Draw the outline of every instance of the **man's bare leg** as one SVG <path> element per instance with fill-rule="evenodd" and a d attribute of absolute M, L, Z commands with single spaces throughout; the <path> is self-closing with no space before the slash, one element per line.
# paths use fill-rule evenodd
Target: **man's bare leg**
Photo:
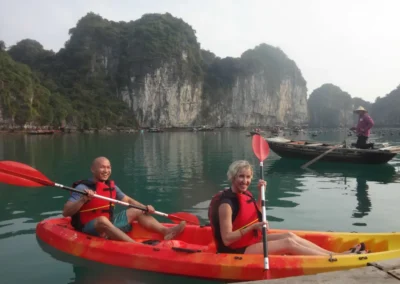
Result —
<path fill-rule="evenodd" d="M 187 222 L 182 222 L 175 226 L 169 228 L 164 226 L 160 223 L 153 217 L 151 215 L 143 214 L 143 211 L 131 208 L 126 211 L 129 224 L 135 220 L 137 220 L 145 229 L 156 232 L 164 236 L 165 239 L 170 239 L 176 236 L 182 232 Z"/>
<path fill-rule="evenodd" d="M 110 239 L 114 240 L 130 242 L 134 242 L 134 240 L 129 237 L 129 236 L 119 229 L 113 225 L 109 219 L 103 216 L 96 218 L 94 222 L 94 226 L 96 230 L 99 234 L 106 234 Z"/>

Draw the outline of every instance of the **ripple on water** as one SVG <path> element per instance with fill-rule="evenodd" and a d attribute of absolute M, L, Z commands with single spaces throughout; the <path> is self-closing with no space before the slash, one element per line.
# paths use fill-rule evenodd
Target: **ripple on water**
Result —
<path fill-rule="evenodd" d="M 60 210 L 56 210 L 58 211 L 54 211 L 44 212 L 40 213 L 41 216 L 55 216 L 62 217 L 62 211 Z"/>
<path fill-rule="evenodd" d="M 23 234 L 29 234 L 34 232 L 36 227 L 36 223 L 30 222 L 33 220 L 30 218 L 16 218 L 14 219 L 2 221 L 0 223 L 0 239 L 2 239 Z"/>

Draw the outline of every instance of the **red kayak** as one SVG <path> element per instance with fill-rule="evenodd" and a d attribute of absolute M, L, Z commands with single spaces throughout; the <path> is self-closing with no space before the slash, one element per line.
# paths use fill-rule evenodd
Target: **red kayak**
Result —
<path fill-rule="evenodd" d="M 233 281 L 270 279 L 318 273 L 366 266 L 367 263 L 400 256 L 400 233 L 344 233 L 301 231 L 292 231 L 300 236 L 310 240 L 324 248 L 336 251 L 343 251 L 361 242 L 366 243 L 367 247 L 373 251 L 366 258 L 356 254 L 350 255 L 335 255 L 333 260 L 323 256 L 311 256 L 269 255 L 270 269 L 264 272 L 262 255 L 216 254 L 210 226 L 203 226 L 187 225 L 183 233 L 175 240 L 164 241 L 161 235 L 147 231 L 137 223 L 133 223 L 133 229 L 128 235 L 139 243 L 129 243 L 90 236 L 76 231 L 70 225 L 70 218 L 56 218 L 44 220 L 38 224 L 36 231 L 38 238 L 52 247 L 69 254 L 86 259 L 106 264 L 122 267 L 185 276 Z M 286 230 L 270 230 L 269 234 L 286 232 Z M 169 227 L 175 224 L 164 224 Z"/>

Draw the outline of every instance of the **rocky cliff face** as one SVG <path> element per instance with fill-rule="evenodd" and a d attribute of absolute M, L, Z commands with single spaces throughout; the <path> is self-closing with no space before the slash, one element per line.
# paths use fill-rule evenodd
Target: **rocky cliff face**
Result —
<path fill-rule="evenodd" d="M 144 76 L 143 85 L 137 89 L 130 91 L 127 85 L 123 88 L 120 95 L 133 112 L 138 123 L 142 127 L 154 127 L 158 126 L 167 127 L 184 127 L 192 125 L 200 113 L 202 105 L 202 82 L 191 82 L 190 78 L 183 76 L 173 78 L 177 72 L 178 64 L 174 62 L 164 64 L 153 72 Z M 135 77 L 130 79 L 134 84 Z"/>
<path fill-rule="evenodd" d="M 268 83 L 263 72 L 236 78 L 235 84 L 231 90 L 227 90 L 226 98 L 214 106 L 211 106 L 211 111 L 205 119 L 209 125 L 213 123 L 218 125 L 244 127 L 261 125 L 262 126 L 279 124 L 284 125 L 292 125 L 305 123 L 308 119 L 307 110 L 307 91 L 305 86 L 297 85 L 293 80 L 287 79 L 281 81 L 278 90 L 274 93 L 268 92 Z M 210 105 L 210 101 L 205 103 Z"/>
<path fill-rule="evenodd" d="M 353 124 L 353 114 L 352 112 L 354 108 L 352 98 L 348 93 L 343 91 L 338 87 L 332 84 L 324 84 L 312 92 L 308 101 L 310 120 L 309 126 L 314 127 L 346 127 Z"/>
<path fill-rule="evenodd" d="M 395 89 L 388 94 L 383 97 L 378 97 L 373 105 L 372 104 L 369 110 L 371 115 L 374 120 L 376 126 L 383 126 L 400 127 L 400 113 L 399 109 L 400 103 L 400 85 Z"/>
<path fill-rule="evenodd" d="M 310 124 L 311 127 L 344 127 L 355 126 L 358 121 L 358 116 L 352 111 L 360 106 L 361 106 L 368 110 L 375 123 L 375 127 L 383 126 L 398 127 L 400 124 L 400 113 L 397 108 L 400 104 L 400 86 L 395 89 L 384 97 L 378 97 L 374 103 L 369 102 L 357 97 L 353 98 L 347 93 L 343 91 L 337 86 L 330 84 L 325 84 L 312 92 L 308 101 Z"/>
<path fill-rule="evenodd" d="M 78 21 L 77 26 L 68 31 L 71 36 L 64 48 L 56 54 L 47 54 L 40 44 L 25 41 L 25 48 L 20 44 L 11 49 L 14 59 L 30 66 L 34 72 L 39 71 L 44 81 L 54 81 L 54 85 L 46 84 L 52 94 L 58 92 L 65 101 L 59 100 L 56 116 L 58 120 L 52 119 L 51 113 L 42 121 L 57 123 L 65 118 L 70 123 L 82 128 L 98 128 L 118 124 L 126 124 L 126 117 L 133 118 L 132 122 L 141 127 L 187 127 L 203 124 L 214 126 L 233 126 L 242 127 L 255 126 L 299 124 L 307 122 L 307 95 L 306 83 L 295 63 L 291 60 L 278 48 L 263 44 L 244 52 L 240 58 L 217 58 L 214 54 L 201 50 L 194 31 L 187 23 L 168 14 L 148 14 L 137 20 L 126 23 L 108 21 L 97 15 L 90 13 Z M 38 52 L 47 55 L 36 61 Z M 51 107 L 47 107 L 40 111 L 44 113 Z M 130 113 L 125 110 L 127 105 Z"/>
<path fill-rule="evenodd" d="M 271 126 L 276 124 L 287 125 L 296 125 L 306 123 L 308 119 L 306 82 L 296 64 L 291 60 L 279 49 L 265 44 L 261 44 L 253 49 L 244 52 L 240 58 L 228 58 L 220 60 L 216 60 L 208 66 L 205 84 L 203 111 L 203 118 L 206 123 L 217 125 L 240 127 L 257 126 Z"/>
<path fill-rule="evenodd" d="M 282 81 L 276 93 L 272 94 L 268 92 L 268 84 L 263 73 L 255 74 L 243 77 L 237 77 L 233 87 L 224 91 L 225 92 L 217 101 L 213 101 L 203 95 L 203 82 L 192 82 L 187 78 L 171 78 L 177 67 L 176 63 L 170 64 L 168 63 L 157 69 L 153 74 L 146 74 L 142 88 L 130 92 L 127 86 L 121 92 L 122 99 L 129 104 L 139 124 L 143 127 L 152 127 L 156 126 L 167 127 L 184 127 L 191 126 L 201 123 L 217 126 L 236 127 L 261 126 L 280 124 L 300 124 L 307 121 L 307 91 L 305 86 L 296 85 L 293 80 L 287 79 Z M 203 107 L 209 109 L 206 113 L 202 112 Z"/>

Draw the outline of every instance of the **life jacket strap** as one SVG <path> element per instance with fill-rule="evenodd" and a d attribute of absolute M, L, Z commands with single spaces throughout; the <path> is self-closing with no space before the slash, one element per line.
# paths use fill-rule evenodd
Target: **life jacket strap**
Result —
<path fill-rule="evenodd" d="M 108 206 L 110 205 L 103 205 L 105 206 L 101 206 L 96 208 L 92 208 L 84 210 L 79 211 L 80 213 L 84 212 L 95 211 L 99 209 L 106 208 L 110 207 Z M 113 204 L 110 206 L 114 206 L 114 204 Z M 107 209 L 106 211 L 108 211 Z"/>
<path fill-rule="evenodd" d="M 236 231 L 241 230 L 253 224 L 258 222 L 259 221 L 258 218 L 253 221 L 247 224 L 242 227 L 237 229 Z"/>
<path fill-rule="evenodd" d="M 106 191 L 113 191 L 116 189 L 114 188 L 109 187 L 102 190 Z"/>

